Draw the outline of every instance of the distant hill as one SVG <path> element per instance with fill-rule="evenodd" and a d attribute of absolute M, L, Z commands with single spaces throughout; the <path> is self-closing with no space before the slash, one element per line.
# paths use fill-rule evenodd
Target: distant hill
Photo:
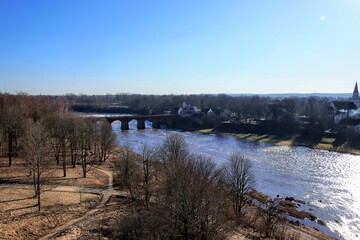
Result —
<path fill-rule="evenodd" d="M 298 97 L 312 97 L 310 96 L 319 97 L 338 98 L 349 98 L 353 95 L 350 93 L 281 93 L 277 94 L 229 94 L 227 95 L 234 96 L 256 96 L 256 95 L 265 97 L 278 98 Z"/>

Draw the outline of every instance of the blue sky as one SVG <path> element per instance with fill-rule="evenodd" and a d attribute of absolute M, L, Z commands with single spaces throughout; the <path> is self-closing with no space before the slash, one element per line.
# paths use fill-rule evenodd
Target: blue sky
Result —
<path fill-rule="evenodd" d="M 0 92 L 14 93 L 22 91 L 32 94 L 51 94 L 82 93 L 86 94 L 129 93 L 158 94 L 226 93 L 329 93 L 352 92 L 355 81 L 360 81 L 360 0 L 253 0 L 232 0 L 162 1 L 60 0 L 32 1 L 0 0 Z"/>

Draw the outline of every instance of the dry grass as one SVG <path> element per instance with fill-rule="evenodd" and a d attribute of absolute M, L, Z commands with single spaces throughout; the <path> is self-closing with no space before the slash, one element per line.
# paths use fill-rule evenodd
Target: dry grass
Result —
<path fill-rule="evenodd" d="M 86 240 L 91 239 L 107 239 L 112 238 L 113 227 L 114 227 L 116 222 L 122 217 L 127 216 L 130 212 L 130 211 L 140 207 L 136 205 L 136 203 L 125 197 L 117 197 L 113 196 L 107 204 L 99 211 L 95 213 L 92 217 L 85 220 L 73 226 L 66 231 L 61 234 L 62 235 L 56 239 L 63 240 L 69 240 L 82 239 Z"/>
<path fill-rule="evenodd" d="M 212 133 L 212 130 L 214 129 L 209 128 L 211 129 L 202 129 L 198 131 L 201 133 L 207 134 Z"/>
<path fill-rule="evenodd" d="M 99 202 L 101 197 L 97 194 L 83 193 L 81 195 L 81 204 L 80 201 L 80 196 L 79 192 L 68 192 L 58 192 L 50 190 L 46 192 L 42 195 L 42 210 L 39 212 L 36 205 L 37 201 L 34 197 L 34 192 L 31 186 L 11 185 L 0 185 L 0 231 L 2 234 L 1 239 L 36 239 L 41 236 L 47 231 L 59 225 L 63 224 L 69 220 L 82 215 L 90 208 L 94 206 Z"/>
<path fill-rule="evenodd" d="M 58 166 L 54 165 L 49 171 L 51 177 L 49 180 L 49 184 L 56 185 L 80 186 L 84 187 L 99 188 L 106 188 L 108 183 L 108 176 L 104 173 L 93 169 L 87 173 L 87 177 L 83 178 L 82 168 L 79 165 L 74 168 L 70 165 L 67 166 L 67 176 L 63 178 L 63 171 L 62 166 L 58 165 Z M 28 184 L 32 182 L 29 176 L 29 172 L 25 164 L 22 159 L 15 159 L 14 166 L 8 167 L 7 159 L 3 158 L 0 158 L 0 183 L 13 183 Z M 104 164 L 103 169 L 109 169 L 109 164 Z"/>
<path fill-rule="evenodd" d="M 42 236 L 50 230 L 63 224 L 72 219 L 78 218 L 97 205 L 101 201 L 100 189 L 107 189 L 108 177 L 105 173 L 95 170 L 88 172 L 87 178 L 83 178 L 80 166 L 73 168 L 69 166 L 67 170 L 67 177 L 62 177 L 63 174 L 61 166 L 54 166 L 51 170 L 51 177 L 44 188 L 41 197 L 41 211 L 39 212 L 37 206 L 37 200 L 34 196 L 34 190 L 25 164 L 22 159 L 14 159 L 13 166 L 8 167 L 7 159 L 1 157 L 0 162 L 0 239 L 37 239 Z M 109 168 L 105 164 L 104 168 Z M 80 188 L 83 191 L 79 192 Z"/>
<path fill-rule="evenodd" d="M 80 165 L 75 168 L 69 167 L 67 170 L 67 176 L 63 177 L 63 171 L 62 169 L 58 169 L 55 173 L 53 179 L 52 177 L 51 183 L 55 185 L 61 185 L 78 186 L 96 188 L 107 188 L 108 180 L 108 176 L 104 173 L 99 171 L 93 170 L 87 173 L 87 177 L 83 179 L 82 171 Z"/>

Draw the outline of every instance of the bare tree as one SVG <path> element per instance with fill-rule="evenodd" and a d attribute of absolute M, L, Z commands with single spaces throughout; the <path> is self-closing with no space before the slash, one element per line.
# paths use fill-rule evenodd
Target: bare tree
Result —
<path fill-rule="evenodd" d="M 56 161 L 57 165 L 59 165 L 60 159 L 60 144 L 57 138 L 55 137 L 57 132 L 57 119 L 56 115 L 48 115 L 44 122 L 44 125 L 49 133 L 51 137 L 51 140 L 50 140 L 53 152 L 54 157 Z"/>
<path fill-rule="evenodd" d="M 108 122 L 104 121 L 100 121 L 97 125 L 96 133 L 98 141 L 97 145 L 98 147 L 97 151 L 98 155 L 99 162 L 100 166 L 103 160 L 104 162 L 108 157 L 111 151 L 114 149 L 115 145 L 116 135 L 112 130 L 111 126 Z"/>
<path fill-rule="evenodd" d="M 37 199 L 38 210 L 40 211 L 41 207 L 41 199 L 42 187 L 51 174 L 50 167 L 51 163 L 50 158 L 51 151 L 51 147 L 49 144 L 50 137 L 44 127 L 39 123 L 35 123 L 29 122 L 27 125 L 26 143 L 24 147 L 26 157 L 30 164 L 33 181 L 35 195 Z"/>
<path fill-rule="evenodd" d="M 262 221 L 261 225 L 261 229 L 263 233 L 266 238 L 270 236 L 273 232 L 280 221 L 281 220 L 281 216 L 279 212 L 276 207 L 277 207 L 278 203 L 272 199 L 270 198 L 265 202 L 261 208 L 259 208 L 259 214 L 260 218 Z"/>
<path fill-rule="evenodd" d="M 174 133 L 176 134 L 172 134 L 168 135 L 159 150 L 159 156 L 163 163 L 170 163 L 174 165 L 176 165 L 180 162 L 185 159 L 188 154 L 188 150 L 187 145 L 184 138 L 180 134 Z"/>
<path fill-rule="evenodd" d="M 141 151 L 139 155 L 133 152 L 129 146 L 123 146 L 120 150 L 118 157 L 119 157 L 115 164 L 115 169 L 118 182 L 119 185 L 128 189 L 130 194 L 133 199 L 143 199 L 147 208 L 149 207 L 150 199 L 153 193 L 153 182 L 155 178 L 156 168 L 155 149 L 147 145 L 143 145 L 140 151 Z"/>
<path fill-rule="evenodd" d="M 229 161 L 225 167 L 224 171 L 225 175 L 225 180 L 227 188 L 228 193 L 232 202 L 233 208 L 235 214 L 236 222 L 240 224 L 243 213 L 243 209 L 246 204 L 248 200 L 248 194 L 251 189 L 255 187 L 255 179 L 254 175 L 252 171 L 252 165 L 249 159 L 245 158 L 244 156 L 239 153 L 235 153 L 230 156 Z"/>
<path fill-rule="evenodd" d="M 0 117 L 1 126 L 3 130 L 4 138 L 5 139 L 7 143 L 7 147 L 9 166 L 11 166 L 14 155 L 15 154 L 18 141 L 17 141 L 19 137 L 23 134 L 24 130 L 23 127 L 25 122 L 23 116 L 22 116 L 20 107 L 16 106 L 8 106 L 5 108 L 3 110 Z"/>
<path fill-rule="evenodd" d="M 70 149 L 71 163 L 73 167 L 74 168 L 75 168 L 78 157 L 79 148 L 80 142 L 80 125 L 81 123 L 79 119 L 75 117 L 71 116 L 69 116 L 67 120 L 67 130 L 69 146 Z"/>
<path fill-rule="evenodd" d="M 147 207 L 149 207 L 149 203 L 152 192 L 151 186 L 152 184 L 152 180 L 155 174 L 155 166 L 154 162 L 155 150 L 147 145 L 144 144 L 141 149 L 142 164 L 143 182 L 143 194 L 145 203 Z"/>
<path fill-rule="evenodd" d="M 219 182 L 221 175 L 211 160 L 202 158 L 201 156 L 189 156 L 172 168 L 172 171 L 167 172 L 162 188 L 161 193 L 157 195 L 157 199 L 156 212 L 159 216 L 164 234 L 169 239 L 223 239 L 223 232 L 227 222 L 225 217 L 227 208 L 222 186 Z"/>
<path fill-rule="evenodd" d="M 128 189 L 130 194 L 133 199 L 137 199 L 140 195 L 139 185 L 141 181 L 140 166 L 137 161 L 136 156 L 129 146 L 125 146 L 121 148 L 119 155 L 119 159 L 115 163 L 115 168 L 116 174 L 120 187 L 124 187 Z"/>
<path fill-rule="evenodd" d="M 66 177 L 66 167 L 67 169 L 66 160 L 67 144 L 68 126 L 67 115 L 64 115 L 64 113 L 58 113 L 60 114 L 55 114 L 51 116 L 46 119 L 45 124 L 47 128 L 51 135 L 51 141 L 54 154 L 57 163 L 58 165 L 60 161 L 60 157 L 61 157 L 63 165 L 63 176 Z"/>
<path fill-rule="evenodd" d="M 86 177 L 86 173 L 91 170 L 94 164 L 94 159 L 90 152 L 92 144 L 94 134 L 94 126 L 91 120 L 84 120 L 78 125 L 79 137 L 79 147 L 81 162 L 81 164 L 83 172 L 83 177 Z"/>

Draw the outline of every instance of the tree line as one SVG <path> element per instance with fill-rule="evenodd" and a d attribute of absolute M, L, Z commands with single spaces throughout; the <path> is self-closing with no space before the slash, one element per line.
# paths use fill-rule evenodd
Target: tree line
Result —
<path fill-rule="evenodd" d="M 52 97 L 33 96 L 29 96 L 25 94 L 12 95 L 8 94 L 0 94 L 0 149 L 2 158 L 7 160 L 9 168 L 11 167 L 15 158 L 23 162 L 28 170 L 28 175 L 34 186 L 34 194 L 38 199 L 38 207 L 40 211 L 41 197 L 41 187 L 48 182 L 53 175 L 54 171 L 61 166 L 64 178 L 67 174 L 67 166 L 74 167 L 81 166 L 83 177 L 97 164 L 101 165 L 109 156 L 115 145 L 115 135 L 112 131 L 111 125 L 105 121 L 80 117 L 68 111 L 68 102 L 64 99 L 56 99 Z"/>
<path fill-rule="evenodd" d="M 322 125 L 326 126 L 329 113 L 328 108 L 334 99 L 330 98 L 310 96 L 311 97 L 296 97 L 274 98 L 256 95 L 246 96 L 233 96 L 225 94 L 169 95 L 142 95 L 138 94 L 92 95 L 77 95 L 69 94 L 64 96 L 72 106 L 82 105 L 84 111 L 87 106 L 99 106 L 98 110 L 103 106 L 108 107 L 106 111 L 117 110 L 124 112 L 143 114 L 160 114 L 166 111 L 175 111 L 185 102 L 201 109 L 209 108 L 223 110 L 228 110 L 237 115 L 239 121 L 258 120 L 268 118 L 270 115 L 277 120 L 284 121 L 294 120 L 294 115 L 307 117 L 313 122 L 318 122 Z"/>
<path fill-rule="evenodd" d="M 280 232 L 284 234 L 285 228 L 280 228 L 280 217 L 276 207 L 276 203 L 270 199 L 255 204 L 252 196 L 255 192 L 255 186 L 256 182 L 253 171 L 253 167 L 250 160 L 239 153 L 234 153 L 230 155 L 227 163 L 222 166 L 217 166 L 212 159 L 190 153 L 183 137 L 178 134 L 172 134 L 167 136 L 163 144 L 154 148 L 143 144 L 139 154 L 132 152 L 128 146 L 124 146 L 118 154 L 118 159 L 115 163 L 116 181 L 119 187 L 127 189 L 132 199 L 144 204 L 146 210 L 140 211 L 135 211 L 124 218 L 119 219 L 114 226 L 113 233 L 113 239 L 224 239 L 234 225 L 239 226 L 251 227 L 261 235 L 265 237 L 274 236 Z"/>

